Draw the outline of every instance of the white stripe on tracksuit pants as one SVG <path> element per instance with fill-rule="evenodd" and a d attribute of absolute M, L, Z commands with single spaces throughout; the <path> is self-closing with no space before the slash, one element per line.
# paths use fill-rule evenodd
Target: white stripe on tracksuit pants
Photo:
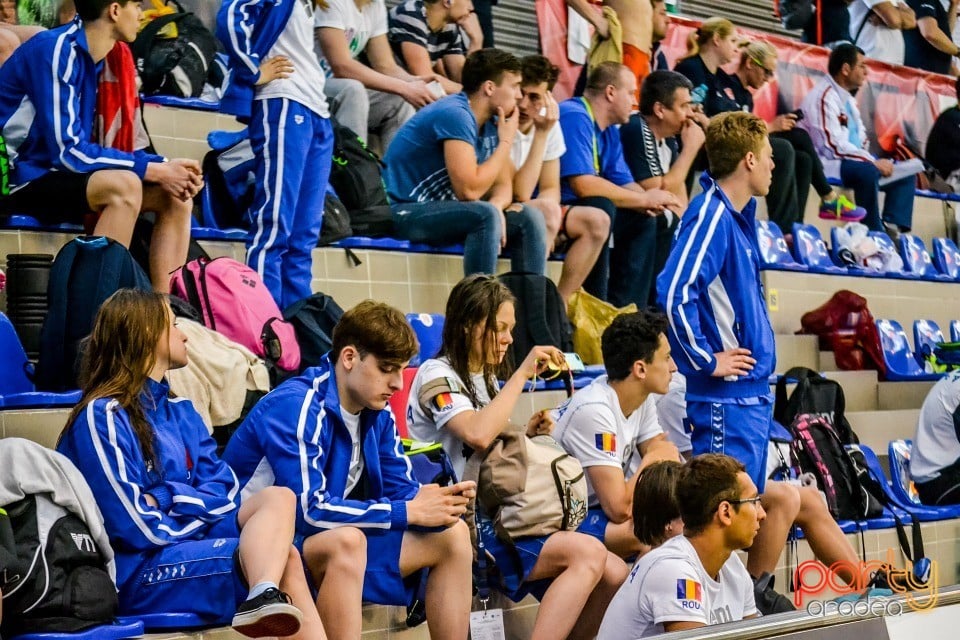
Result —
<path fill-rule="evenodd" d="M 318 240 L 322 222 L 324 197 L 329 176 L 333 146 L 333 131 L 329 120 L 298 102 L 285 98 L 255 100 L 249 129 L 254 155 L 258 160 L 255 177 L 256 191 L 250 215 L 252 226 L 247 245 L 247 264 L 259 274 L 281 309 L 311 294 L 312 265 L 311 253 Z"/>

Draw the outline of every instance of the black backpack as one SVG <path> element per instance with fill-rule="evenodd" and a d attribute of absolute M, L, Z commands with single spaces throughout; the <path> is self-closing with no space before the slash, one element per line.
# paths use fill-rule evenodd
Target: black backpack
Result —
<path fill-rule="evenodd" d="M 84 522 L 49 499 L 46 494 L 34 494 L 4 507 L 8 517 L 0 516 L 0 589 L 3 593 L 3 617 L 2 632 L 11 636 L 28 633 L 51 632 L 75 632 L 112 621 L 118 610 L 118 596 L 102 555 Z"/>
<path fill-rule="evenodd" d="M 318 241 L 318 246 L 325 246 L 351 236 L 353 232 L 351 225 L 351 217 L 342 203 L 334 194 L 328 192 L 325 196 L 321 231 Z"/>
<path fill-rule="evenodd" d="M 379 158 L 354 131 L 333 120 L 334 138 L 331 171 L 329 180 L 337 195 L 346 208 L 351 213 L 373 207 L 389 205 L 382 177 L 383 162 Z"/>
<path fill-rule="evenodd" d="M 95 316 L 103 302 L 120 288 L 133 288 L 148 291 L 152 289 L 150 281 L 143 270 L 134 260 L 128 250 L 114 240 L 100 236 L 77 237 L 65 245 L 56 256 L 51 269 L 48 286 L 49 309 L 40 333 L 40 352 L 34 382 L 38 389 L 61 392 L 78 388 L 77 371 L 81 341 L 90 334 Z"/>
<path fill-rule="evenodd" d="M 178 3 L 174 2 L 180 11 L 176 13 L 160 16 L 149 22 L 138 35 L 131 48 L 142 83 L 141 92 L 147 95 L 160 94 L 187 98 L 201 96 L 205 82 L 220 86 L 224 79 L 223 68 L 216 62 L 216 54 L 221 49 L 217 39 L 193 13 L 184 12 Z M 158 37 L 159 30 L 172 23 L 176 24 L 178 34 L 176 38 Z"/>
<path fill-rule="evenodd" d="M 315 293 L 311 296 L 296 302 L 285 309 L 283 313 L 284 319 L 294 327 L 301 352 L 301 371 L 309 367 L 319 365 L 322 357 L 331 350 L 333 329 L 345 312 L 331 297 L 322 293 Z"/>
<path fill-rule="evenodd" d="M 500 281 L 509 288 L 516 299 L 516 325 L 513 331 L 513 342 L 508 353 L 514 363 L 520 363 L 535 345 L 552 345 L 567 353 L 573 351 L 573 330 L 566 313 L 565 305 L 554 283 L 548 278 L 540 274 L 512 272 L 499 276 Z"/>
<path fill-rule="evenodd" d="M 779 378 L 776 389 L 776 401 L 774 409 L 774 419 L 782 425 L 790 425 L 799 414 L 811 414 L 825 417 L 833 427 L 843 444 L 856 444 L 860 442 L 845 416 L 845 396 L 841 385 L 837 382 L 825 378 L 813 370 L 803 367 L 795 367 L 790 369 Z M 796 381 L 797 385 L 792 394 L 787 399 L 786 390 L 787 383 Z"/>
<path fill-rule="evenodd" d="M 830 513 L 836 520 L 861 520 L 881 517 L 884 507 L 863 485 L 857 470 L 844 445 L 828 420 L 821 415 L 799 414 L 790 425 L 789 429 L 793 438 L 791 445 L 792 456 L 802 472 L 811 472 L 817 480 L 818 488 L 824 493 Z"/>

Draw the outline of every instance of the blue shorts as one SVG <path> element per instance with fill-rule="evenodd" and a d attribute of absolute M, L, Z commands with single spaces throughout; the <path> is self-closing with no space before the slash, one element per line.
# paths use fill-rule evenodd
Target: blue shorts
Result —
<path fill-rule="evenodd" d="M 381 533 L 371 534 L 365 532 L 367 545 L 366 560 L 362 594 L 362 600 L 366 603 L 397 606 L 407 606 L 415 599 L 424 570 L 418 570 L 405 577 L 401 575 L 399 564 L 403 538 L 405 530 L 389 530 Z M 318 593 L 318 586 L 313 582 L 312 573 L 304 560 L 306 573 L 314 598 Z M 297 534 L 293 542 L 303 557 L 303 544 L 308 536 Z"/>
<path fill-rule="evenodd" d="M 721 403 L 688 400 L 687 413 L 693 428 L 691 440 L 693 454 L 712 453 L 726 454 L 740 461 L 761 493 L 765 486 L 769 438 L 772 426 L 772 401 L 767 398 L 751 398 L 748 405 L 742 402 Z"/>
<path fill-rule="evenodd" d="M 189 612 L 197 614 L 212 624 L 230 623 L 238 604 L 246 599 L 249 589 L 243 577 L 238 556 L 239 530 L 235 518 L 230 518 L 216 525 L 205 539 L 179 542 L 144 555 L 144 560 L 119 589 L 120 612 L 124 615 Z"/>
<path fill-rule="evenodd" d="M 609 519 L 600 506 L 589 508 L 587 516 L 578 528 L 577 532 L 592 536 L 605 544 L 605 534 Z"/>
<path fill-rule="evenodd" d="M 523 538 L 514 541 L 512 545 L 497 538 L 492 522 L 485 518 L 481 518 L 481 533 L 486 550 L 494 557 L 494 566 L 491 570 L 490 583 L 514 602 L 520 602 L 527 594 L 531 594 L 540 601 L 553 580 L 545 579 L 528 582 L 527 578 L 534 567 L 549 536 Z"/>

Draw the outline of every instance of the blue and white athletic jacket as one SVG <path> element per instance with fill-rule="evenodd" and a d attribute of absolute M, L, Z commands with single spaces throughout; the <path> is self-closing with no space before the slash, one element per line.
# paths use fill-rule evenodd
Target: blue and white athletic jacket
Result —
<path fill-rule="evenodd" d="M 235 116 L 242 122 L 249 122 L 255 93 L 255 84 L 260 74 L 259 67 L 263 59 L 270 51 L 287 24 L 296 2 L 304 0 L 224 0 L 217 16 L 216 34 L 224 46 L 228 57 L 230 74 L 227 88 L 220 102 L 220 111 Z"/>
<path fill-rule="evenodd" d="M 12 166 L 11 187 L 22 186 L 52 171 L 66 171 L 84 174 L 107 169 L 133 171 L 142 180 L 149 162 L 164 162 L 163 157 L 139 151 L 129 152 L 103 147 L 92 141 L 97 93 L 97 80 L 101 65 L 93 62 L 80 18 L 75 18 L 71 23 L 36 35 L 17 48 L 12 57 L 0 67 L 0 128 L 6 144 L 8 158 Z"/>
<path fill-rule="evenodd" d="M 208 530 L 225 518 L 235 518 L 239 506 L 240 486 L 230 467 L 216 456 L 216 446 L 200 416 L 189 400 L 181 398 L 169 399 L 169 385 L 149 380 L 142 395 L 145 417 L 153 428 L 155 457 L 160 468 L 146 462 L 127 414 L 114 399 L 103 398 L 90 401 L 67 430 L 56 448 L 78 467 L 90 486 L 102 513 L 111 544 L 117 555 L 117 583 L 123 585 L 142 562 L 144 553 L 166 545 L 205 538 Z M 157 501 L 157 507 L 149 505 L 145 496 L 148 492 Z"/>
<path fill-rule="evenodd" d="M 366 478 L 364 499 L 350 499 L 345 496 L 352 451 L 352 439 L 342 419 L 334 368 L 326 355 L 319 366 L 307 369 L 302 376 L 288 380 L 261 399 L 230 439 L 223 457 L 236 472 L 246 495 L 273 484 L 290 488 L 298 497 L 297 532 L 306 535 L 342 526 L 355 526 L 369 533 L 392 529 L 408 529 L 406 502 L 414 498 L 421 487 L 413 477 L 411 466 L 404 452 L 390 407 L 380 411 L 363 409 L 360 415 L 361 454 Z"/>
<path fill-rule="evenodd" d="M 755 199 L 751 199 L 742 212 L 735 210 L 726 196 L 710 176 L 704 172 L 701 182 L 704 192 L 693 199 L 682 219 L 666 265 L 657 280 L 658 304 L 668 313 L 668 335 L 673 355 L 679 370 L 687 377 L 687 396 L 695 399 L 719 401 L 770 395 L 768 379 L 775 369 L 774 335 L 765 304 L 764 292 L 759 273 L 759 251 L 755 226 Z M 748 348 L 757 361 L 753 370 L 746 376 L 719 378 L 710 376 L 716 367 L 715 353 L 739 347 Z"/>

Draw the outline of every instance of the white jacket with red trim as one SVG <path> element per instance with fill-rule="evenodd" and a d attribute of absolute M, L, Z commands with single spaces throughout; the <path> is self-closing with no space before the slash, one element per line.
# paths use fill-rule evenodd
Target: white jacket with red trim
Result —
<path fill-rule="evenodd" d="M 801 104 L 804 117 L 798 125 L 807 131 L 822 162 L 827 177 L 840 178 L 840 161 L 844 159 L 874 162 L 874 156 L 865 149 L 866 141 L 866 131 L 855 99 L 849 92 L 838 85 L 831 77 L 827 76 L 822 80 L 806 95 Z M 859 128 L 859 145 L 851 141 L 849 127 L 851 117 L 856 119 L 854 124 Z"/>

